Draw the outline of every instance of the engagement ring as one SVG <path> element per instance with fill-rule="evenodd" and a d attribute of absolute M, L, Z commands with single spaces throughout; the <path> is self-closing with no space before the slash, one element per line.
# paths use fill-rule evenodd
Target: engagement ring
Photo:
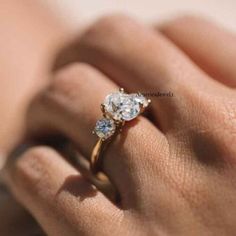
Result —
<path fill-rule="evenodd" d="M 127 121 L 130 121 L 134 119 L 143 112 L 147 108 L 151 101 L 152 100 L 148 99 L 140 93 L 133 93 L 129 94 L 125 93 L 122 87 L 119 92 L 115 92 L 107 95 L 104 101 L 101 105 L 101 109 L 103 114 L 103 118 L 99 119 L 96 123 L 93 133 L 98 136 L 98 140 L 92 152 L 90 161 L 90 165 L 91 171 L 95 174 L 101 171 L 101 166 L 103 153 L 108 144 L 115 136 L 121 132 L 123 127 Z"/>

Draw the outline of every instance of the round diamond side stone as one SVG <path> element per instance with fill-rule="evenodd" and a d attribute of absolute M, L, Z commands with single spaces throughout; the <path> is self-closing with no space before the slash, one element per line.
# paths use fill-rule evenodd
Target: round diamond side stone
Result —
<path fill-rule="evenodd" d="M 116 129 L 115 122 L 111 119 L 104 118 L 99 120 L 96 123 L 95 130 L 94 130 L 98 137 L 106 139 L 112 136 L 114 133 Z"/>

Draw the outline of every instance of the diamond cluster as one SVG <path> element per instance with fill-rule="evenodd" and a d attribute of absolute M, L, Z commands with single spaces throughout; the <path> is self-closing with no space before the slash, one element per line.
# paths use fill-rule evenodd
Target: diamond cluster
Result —
<path fill-rule="evenodd" d="M 148 105 L 150 101 L 145 98 L 142 94 L 138 93 L 134 93 L 130 94 L 124 93 L 122 89 L 118 92 L 115 92 L 107 95 L 102 105 L 102 109 L 105 117 L 97 121 L 94 132 L 101 138 L 106 139 L 112 136 L 116 131 L 116 124 L 118 124 L 125 121 L 129 121 L 137 117 Z"/>

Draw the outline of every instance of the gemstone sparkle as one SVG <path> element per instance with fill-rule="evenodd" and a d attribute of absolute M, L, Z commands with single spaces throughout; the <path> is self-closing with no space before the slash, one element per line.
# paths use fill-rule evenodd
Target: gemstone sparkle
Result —
<path fill-rule="evenodd" d="M 114 133 L 116 129 L 116 126 L 114 120 L 105 118 L 103 118 L 99 120 L 96 123 L 95 130 L 94 130 L 98 137 L 105 139 L 106 139 L 112 136 Z"/>
<path fill-rule="evenodd" d="M 135 118 L 140 114 L 141 110 L 141 106 L 145 107 L 149 104 L 147 100 L 143 95 L 139 94 L 127 94 L 123 92 L 116 92 L 108 95 L 105 99 L 104 104 L 103 102 L 105 112 L 106 112 L 115 120 L 123 120 L 127 121 L 131 120 Z"/>

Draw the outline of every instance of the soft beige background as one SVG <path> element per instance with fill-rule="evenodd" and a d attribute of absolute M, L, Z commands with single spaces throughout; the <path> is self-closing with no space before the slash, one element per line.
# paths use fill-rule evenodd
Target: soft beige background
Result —
<path fill-rule="evenodd" d="M 74 27 L 78 27 L 78 25 L 83 25 L 100 16 L 106 14 L 110 14 L 113 12 L 124 12 L 128 14 L 142 19 L 146 21 L 157 21 L 157 22 L 182 14 L 189 14 L 193 13 L 208 16 L 221 23 L 227 27 L 236 31 L 236 0 L 164 0 L 160 1 L 156 0 L 42 0 L 45 2 L 53 9 L 61 15 L 63 19 Z"/>

